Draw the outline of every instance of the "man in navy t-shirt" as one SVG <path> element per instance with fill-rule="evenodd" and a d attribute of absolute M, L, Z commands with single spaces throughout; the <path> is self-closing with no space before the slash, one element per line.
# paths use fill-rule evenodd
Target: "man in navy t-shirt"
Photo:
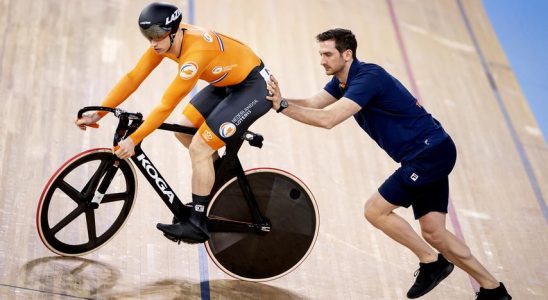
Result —
<path fill-rule="evenodd" d="M 357 42 L 352 32 L 345 29 L 332 29 L 317 35 L 321 64 L 332 78 L 320 92 L 306 99 L 283 99 L 276 78 L 272 77 L 267 87 L 272 95 L 266 98 L 273 102 L 273 109 L 303 123 L 328 129 L 353 116 L 359 125 L 390 157 L 401 165 L 379 188 L 365 204 L 365 216 L 367 220 L 397 242 L 410 249 L 420 260 L 418 277 L 406 295 L 410 298 L 417 298 L 427 293 L 451 273 L 455 264 L 479 282 L 481 286 L 477 299 L 511 299 L 502 283 L 498 282 L 476 259 L 465 244 L 446 229 L 445 225 L 449 194 L 448 176 L 456 162 L 456 149 L 452 140 L 437 120 L 432 117 L 399 81 L 378 65 L 361 62 L 356 57 Z M 393 212 L 395 208 L 412 206 L 415 218 L 419 220 L 424 240 L 414 231 L 408 222 Z M 438 250 L 439 255 L 432 247 Z"/>

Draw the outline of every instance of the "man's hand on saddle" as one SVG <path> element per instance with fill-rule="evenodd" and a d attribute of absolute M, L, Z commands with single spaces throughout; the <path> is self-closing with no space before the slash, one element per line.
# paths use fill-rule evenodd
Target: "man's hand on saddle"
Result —
<path fill-rule="evenodd" d="M 274 111 L 278 109 L 280 105 L 280 101 L 282 100 L 281 92 L 279 87 L 278 82 L 274 76 L 270 74 L 270 79 L 267 83 L 267 88 L 269 92 L 269 95 L 265 96 L 267 100 L 272 101 Z"/>
<path fill-rule="evenodd" d="M 91 113 L 87 113 L 83 115 L 81 119 L 76 119 L 75 122 L 76 126 L 80 128 L 82 130 L 86 130 L 88 126 L 89 127 L 97 128 L 100 126 L 96 123 L 102 118 L 95 112 Z"/>

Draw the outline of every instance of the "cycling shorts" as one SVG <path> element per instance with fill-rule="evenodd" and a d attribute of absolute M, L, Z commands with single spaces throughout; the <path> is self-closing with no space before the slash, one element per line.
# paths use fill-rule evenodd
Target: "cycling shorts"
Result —
<path fill-rule="evenodd" d="M 192 98 L 188 105 L 184 109 L 183 113 L 188 119 L 198 129 L 198 133 L 211 148 L 216 150 L 240 138 L 250 125 L 260 117 L 268 112 L 272 105 L 272 103 L 266 99 L 267 93 L 266 83 L 270 75 L 269 71 L 265 68 L 263 62 L 261 65 L 254 68 L 242 82 L 236 85 L 221 87 L 217 87 L 212 85 L 208 85 Z"/>

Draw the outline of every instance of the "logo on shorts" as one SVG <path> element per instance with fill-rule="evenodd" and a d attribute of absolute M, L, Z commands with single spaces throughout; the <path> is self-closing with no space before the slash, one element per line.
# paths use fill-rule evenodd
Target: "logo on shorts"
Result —
<path fill-rule="evenodd" d="M 195 211 L 200 212 L 204 212 L 205 210 L 205 206 L 203 205 L 195 205 L 194 207 Z"/>
<path fill-rule="evenodd" d="M 236 127 L 233 123 L 227 122 L 225 122 L 220 126 L 219 131 L 220 135 L 225 138 L 231 137 L 236 131 Z"/>
<path fill-rule="evenodd" d="M 415 173 L 412 173 L 410 177 L 411 180 L 416 181 L 417 181 L 417 180 L 419 177 L 420 176 Z"/>
<path fill-rule="evenodd" d="M 205 140 L 207 142 L 211 141 L 213 139 L 213 135 L 212 132 L 207 129 L 203 131 L 201 135 L 202 135 L 202 136 Z"/>
<path fill-rule="evenodd" d="M 185 80 L 191 79 L 197 73 L 198 69 L 198 68 L 195 62 L 189 61 L 191 62 L 185 62 L 182 66 L 180 70 L 180 77 Z"/>

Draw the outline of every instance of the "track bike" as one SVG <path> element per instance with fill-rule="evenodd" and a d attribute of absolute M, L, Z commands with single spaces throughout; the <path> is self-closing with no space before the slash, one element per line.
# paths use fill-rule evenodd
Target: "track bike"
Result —
<path fill-rule="evenodd" d="M 267 281 L 286 275 L 300 265 L 309 254 L 317 237 L 319 225 L 319 213 L 314 197 L 306 185 L 290 173 L 274 168 L 258 168 L 244 171 L 237 154 L 245 140 L 252 146 L 262 148 L 262 135 L 245 130 L 237 142 L 227 145 L 215 173 L 215 182 L 207 209 L 207 225 L 211 237 L 205 244 L 208 255 L 219 268 L 230 276 L 243 280 L 254 281 Z M 134 205 L 137 189 L 137 178 L 134 166 L 141 172 L 173 214 L 175 221 L 188 219 L 191 206 L 182 202 L 143 150 L 140 142 L 135 148 L 135 155 L 123 160 L 114 155 L 111 148 L 98 148 L 85 151 L 66 161 L 53 175 L 47 183 L 40 197 L 36 215 L 37 229 L 41 240 L 48 249 L 60 255 L 69 256 L 85 255 L 100 248 L 113 238 L 124 225 Z M 105 111 L 113 113 L 119 120 L 113 139 L 114 146 L 135 131 L 143 122 L 142 114 L 98 106 L 89 106 L 78 111 L 78 119 L 87 111 Z M 197 129 L 164 122 L 158 129 L 194 135 Z"/>

